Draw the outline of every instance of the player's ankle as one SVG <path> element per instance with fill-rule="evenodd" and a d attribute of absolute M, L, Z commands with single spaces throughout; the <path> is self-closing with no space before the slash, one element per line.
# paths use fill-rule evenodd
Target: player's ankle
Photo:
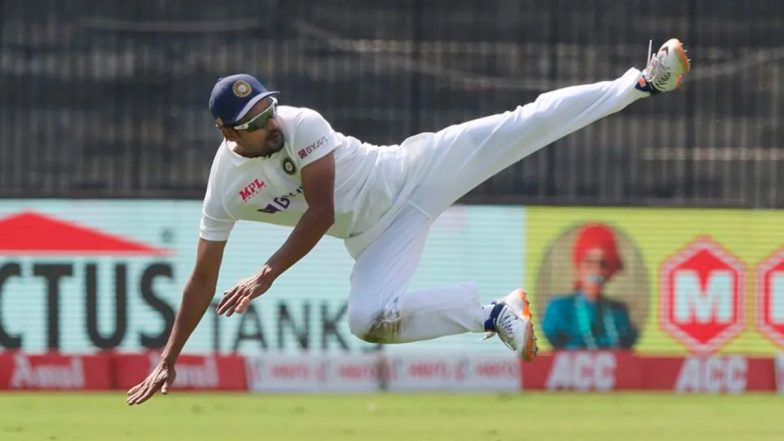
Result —
<path fill-rule="evenodd" d="M 500 311 L 503 307 L 503 304 L 495 302 L 487 305 L 482 306 L 484 325 L 484 330 L 487 332 L 494 332 L 496 328 L 495 327 L 495 322 L 498 315 Z"/>

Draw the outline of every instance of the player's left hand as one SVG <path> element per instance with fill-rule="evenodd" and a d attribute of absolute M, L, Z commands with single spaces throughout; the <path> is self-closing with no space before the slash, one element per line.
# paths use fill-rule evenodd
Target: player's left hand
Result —
<path fill-rule="evenodd" d="M 162 394 L 166 395 L 176 378 L 176 372 L 173 363 L 169 363 L 162 359 L 155 368 L 143 381 L 132 388 L 127 393 L 127 405 L 137 405 L 143 403 L 153 396 L 156 392 L 160 390 Z"/>
<path fill-rule="evenodd" d="M 217 306 L 217 312 L 220 316 L 224 314 L 228 317 L 235 313 L 240 314 L 246 311 L 252 299 L 258 297 L 267 291 L 271 286 L 274 280 L 271 268 L 267 265 L 264 265 L 259 273 L 242 280 L 230 290 L 226 291 Z"/>

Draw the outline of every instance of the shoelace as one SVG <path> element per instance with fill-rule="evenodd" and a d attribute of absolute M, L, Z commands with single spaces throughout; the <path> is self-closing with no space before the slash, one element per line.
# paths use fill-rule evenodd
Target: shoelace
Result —
<path fill-rule="evenodd" d="M 671 72 L 663 67 L 662 68 L 661 59 L 658 54 L 651 60 L 650 67 L 653 74 L 651 75 L 653 76 L 652 80 L 655 87 L 660 88 L 666 85 L 666 83 L 670 80 L 671 76 Z"/>
<path fill-rule="evenodd" d="M 649 43 L 646 72 L 647 70 L 646 80 L 652 83 L 655 88 L 659 89 L 665 86 L 672 76 L 671 72 L 662 66 L 660 52 L 654 54 L 652 51 L 652 40 L 649 40 Z"/>

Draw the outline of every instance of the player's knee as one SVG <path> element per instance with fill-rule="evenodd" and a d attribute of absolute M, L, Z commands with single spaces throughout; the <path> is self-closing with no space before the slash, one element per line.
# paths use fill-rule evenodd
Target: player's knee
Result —
<path fill-rule="evenodd" d="M 349 308 L 348 315 L 348 321 L 350 330 L 352 334 L 361 339 L 364 340 L 371 330 L 373 321 L 373 316 L 366 311 Z"/>
<path fill-rule="evenodd" d="M 364 341 L 372 343 L 394 343 L 397 329 L 396 322 L 385 319 L 386 315 L 384 310 L 372 311 L 352 310 L 350 307 L 348 317 L 349 327 L 353 335 Z"/>

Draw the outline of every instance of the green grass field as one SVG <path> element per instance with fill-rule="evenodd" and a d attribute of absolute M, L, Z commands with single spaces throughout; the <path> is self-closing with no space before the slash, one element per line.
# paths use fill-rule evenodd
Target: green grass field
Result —
<path fill-rule="evenodd" d="M 490 394 L 419 394 L 299 395 L 208 394 L 178 392 L 165 397 L 157 396 L 140 407 L 127 407 L 122 393 L 90 394 L 0 393 L 0 440 L 138 440 L 143 441 L 168 440 L 312 440 L 321 441 L 344 440 L 474 440 L 489 441 L 498 440 L 587 441 L 592 440 L 721 441 L 784 440 L 784 398 L 772 395 L 717 396 L 625 393 L 615 394 L 555 394 L 533 393 L 508 395 Z"/>

